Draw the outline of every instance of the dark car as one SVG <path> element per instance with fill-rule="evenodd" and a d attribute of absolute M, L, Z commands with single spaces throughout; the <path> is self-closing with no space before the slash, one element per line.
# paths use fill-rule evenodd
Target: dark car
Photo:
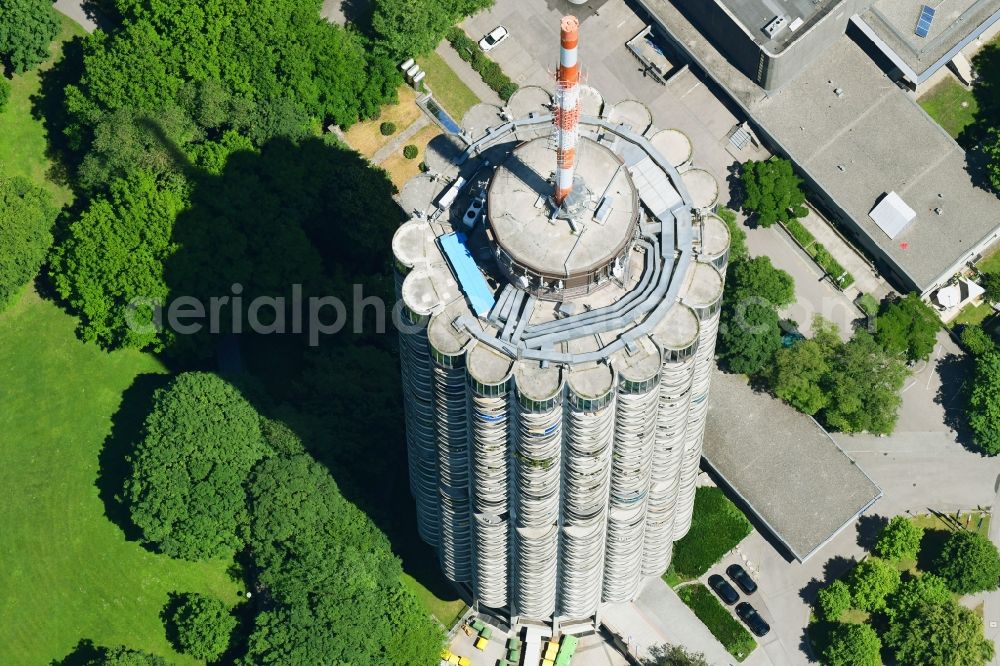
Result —
<path fill-rule="evenodd" d="M 735 610 L 737 615 L 742 619 L 756 636 L 762 637 L 769 633 L 770 629 L 769 625 L 752 605 L 747 602 L 742 602 L 736 606 Z"/>
<path fill-rule="evenodd" d="M 738 564 L 734 564 L 725 569 L 728 575 L 745 594 L 749 595 L 754 593 L 757 589 L 757 585 L 743 568 Z"/>
<path fill-rule="evenodd" d="M 715 574 L 708 578 L 708 583 L 711 588 L 726 604 L 731 605 L 735 603 L 739 600 L 739 594 L 721 575 Z"/>

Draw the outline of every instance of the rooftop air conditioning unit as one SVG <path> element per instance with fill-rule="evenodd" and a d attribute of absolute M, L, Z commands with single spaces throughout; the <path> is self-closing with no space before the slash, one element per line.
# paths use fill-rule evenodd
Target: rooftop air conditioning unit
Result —
<path fill-rule="evenodd" d="M 786 27 L 788 22 L 786 16 L 777 16 L 763 28 L 764 33 L 770 38 L 772 39 Z"/>

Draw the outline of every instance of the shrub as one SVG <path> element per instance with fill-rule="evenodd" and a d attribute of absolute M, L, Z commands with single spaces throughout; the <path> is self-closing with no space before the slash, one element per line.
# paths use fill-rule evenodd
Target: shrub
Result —
<path fill-rule="evenodd" d="M 387 121 L 381 123 L 380 128 L 380 133 L 384 136 L 390 136 L 396 132 L 396 125 L 392 122 Z"/>
<path fill-rule="evenodd" d="M 882 558 L 896 561 L 906 558 L 915 559 L 919 551 L 924 530 L 903 516 L 895 516 L 881 532 L 878 537 L 874 547 L 874 552 Z"/>
<path fill-rule="evenodd" d="M 10 179 L 0 178 L 0 247 L 4 248 L 0 260 L 0 310 L 7 306 L 37 274 L 45 258 L 53 239 L 51 231 L 59 211 L 52 203 L 48 192 L 34 185 L 24 178 L 16 177 Z"/>
<path fill-rule="evenodd" d="M 404 146 L 403 153 L 404 157 L 411 160 L 416 158 L 419 152 L 417 146 L 412 144 Z"/>
<path fill-rule="evenodd" d="M 857 299 L 856 304 L 864 313 L 870 317 L 874 316 L 878 313 L 879 303 L 871 294 L 864 293 Z"/>
<path fill-rule="evenodd" d="M 996 351 L 996 343 L 988 332 L 981 326 L 966 323 L 960 335 L 961 341 L 963 345 L 973 356 L 981 356 L 991 351 Z"/>
<path fill-rule="evenodd" d="M 0 111 L 3 111 L 9 99 L 11 92 L 11 87 L 9 81 L 0 74 Z"/>
<path fill-rule="evenodd" d="M 731 209 L 724 207 L 719 207 L 716 211 L 717 216 L 722 219 L 728 228 L 730 235 L 730 241 L 729 260 L 730 264 L 742 261 L 746 259 L 748 254 L 746 236 L 746 232 L 737 220 L 737 213 Z"/>
<path fill-rule="evenodd" d="M 851 607 L 852 597 L 849 587 L 842 581 L 837 580 L 828 586 L 820 590 L 818 594 L 818 605 L 825 618 L 830 621 L 837 621 L 844 611 Z"/>
<path fill-rule="evenodd" d="M 699 487 L 696 491 L 693 520 L 689 533 L 674 545 L 673 566 L 677 573 L 683 576 L 695 578 L 703 574 L 724 555 L 731 550 L 753 530 L 751 524 L 739 509 L 717 487 Z"/>
<path fill-rule="evenodd" d="M 238 622 L 221 600 L 196 593 L 180 595 L 165 613 L 166 625 L 180 652 L 208 661 L 215 661 L 224 654 L 228 648 L 232 634 Z"/>
<path fill-rule="evenodd" d="M 418 166 L 419 171 L 423 173 L 429 172 L 429 168 L 426 163 L 427 162 L 421 161 Z"/>
<path fill-rule="evenodd" d="M 794 239 L 804 247 L 810 246 L 815 240 L 813 236 L 803 224 L 796 219 L 792 219 L 785 223 L 785 226 Z"/>
<path fill-rule="evenodd" d="M 678 595 L 728 651 L 740 662 L 744 659 L 756 648 L 756 643 L 750 634 L 729 612 L 703 584 L 693 584 L 682 587 L 677 591 Z"/>
<path fill-rule="evenodd" d="M 951 590 L 959 594 L 966 594 L 995 589 L 1000 585 L 1000 553 L 991 541 L 979 533 L 962 530 L 952 534 L 947 540 L 935 564 L 936 572 L 944 579 Z"/>
<path fill-rule="evenodd" d="M 460 56 L 472 66 L 486 84 L 496 92 L 505 102 L 517 91 L 518 87 L 502 70 L 498 64 L 490 59 L 478 49 L 476 42 L 469 38 L 461 28 L 453 27 L 448 33 L 447 38 L 449 42 Z"/>

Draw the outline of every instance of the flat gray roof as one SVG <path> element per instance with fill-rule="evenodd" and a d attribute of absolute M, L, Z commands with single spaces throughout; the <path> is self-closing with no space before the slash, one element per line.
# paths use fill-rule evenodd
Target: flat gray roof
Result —
<path fill-rule="evenodd" d="M 727 486 L 735 492 L 797 560 L 805 561 L 881 497 L 882 491 L 838 446 L 814 420 L 766 394 L 754 392 L 745 377 L 717 372 L 713 375 L 703 454 L 706 462 Z"/>
<path fill-rule="evenodd" d="M 736 18 L 757 43 L 768 48 L 772 52 L 780 52 L 806 29 L 810 21 L 824 13 L 828 9 L 838 4 L 844 0 L 716 0 L 728 10 L 730 14 Z M 779 15 L 786 18 L 785 27 L 772 38 L 764 32 L 764 27 Z M 797 19 L 802 21 L 801 27 L 793 31 L 788 27 Z"/>
<path fill-rule="evenodd" d="M 860 18 L 885 46 L 889 48 L 905 66 L 904 70 L 909 78 L 921 79 L 937 70 L 980 33 L 994 23 L 1000 15 L 1000 0 L 879 0 L 868 10 L 860 14 Z M 921 8 L 926 4 L 935 8 L 935 15 L 927 38 L 921 38 L 914 33 Z"/>
<path fill-rule="evenodd" d="M 963 150 L 911 99 L 891 81 L 851 38 L 845 35 L 784 89 L 770 96 L 740 72 L 667 0 L 636 0 L 653 14 L 679 47 L 690 54 L 746 111 L 752 120 L 803 168 L 888 258 L 899 273 L 924 292 L 950 273 L 977 247 L 1000 230 L 1000 201 L 995 194 L 974 184 Z M 917 217 L 896 239 L 889 239 L 868 215 L 883 193 L 895 190 L 917 213 Z"/>
<path fill-rule="evenodd" d="M 955 263 L 1000 226 L 1000 201 L 995 194 L 975 185 L 969 172 L 965 152 L 905 93 L 895 86 L 855 42 L 845 35 L 781 92 L 757 100 L 750 107 L 751 114 L 782 144 L 794 161 L 807 171 L 888 257 L 923 291 L 951 271 Z M 868 215 L 884 193 L 896 191 L 918 215 L 901 233 L 890 239 Z"/>

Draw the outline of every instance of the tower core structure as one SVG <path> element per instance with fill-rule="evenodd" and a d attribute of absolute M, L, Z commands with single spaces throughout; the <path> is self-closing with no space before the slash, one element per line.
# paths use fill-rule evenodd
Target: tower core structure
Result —
<path fill-rule="evenodd" d="M 569 16 L 562 21 L 559 75 L 553 99 L 538 88 L 519 91 L 510 101 L 510 109 L 528 109 L 522 116 L 505 122 L 495 108 L 496 124 L 466 145 L 444 136 L 427 147 L 429 172 L 413 178 L 400 193 L 403 207 L 414 216 L 400 227 L 393 240 L 398 292 L 403 304 L 400 343 L 410 481 L 420 536 L 436 549 L 444 575 L 467 588 L 475 603 L 517 621 L 593 626 L 603 604 L 634 599 L 645 576 L 660 576 L 669 566 L 673 545 L 690 527 L 729 246 L 728 230 L 703 195 L 708 174 L 667 157 L 666 137 L 675 145 L 679 133 L 657 132 L 632 102 L 609 106 L 579 81 L 579 21 Z M 492 113 L 485 105 L 472 112 Z"/>

